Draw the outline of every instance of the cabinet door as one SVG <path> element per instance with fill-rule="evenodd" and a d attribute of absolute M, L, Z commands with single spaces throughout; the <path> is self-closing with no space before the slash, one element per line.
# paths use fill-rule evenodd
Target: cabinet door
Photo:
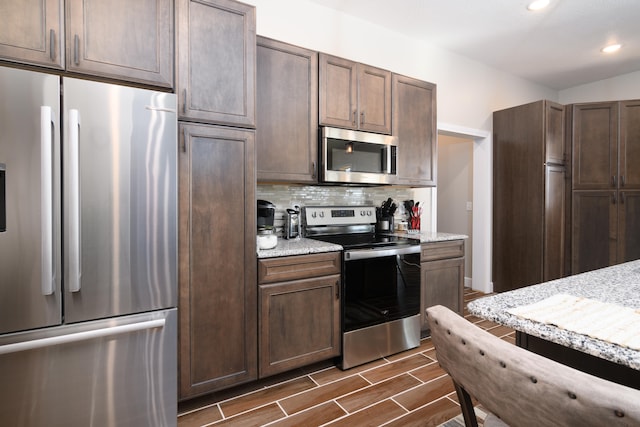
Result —
<path fill-rule="evenodd" d="M 358 124 L 357 109 L 357 63 L 347 60 L 320 53 L 319 58 L 319 121 L 321 125 L 335 126 L 346 128 L 357 129 Z"/>
<path fill-rule="evenodd" d="M 463 311 L 464 269 L 464 258 L 448 259 L 421 263 L 421 273 L 422 277 L 421 282 L 422 289 L 421 300 L 421 330 L 425 330 L 429 328 L 426 316 L 426 309 L 435 305 L 442 305 L 462 315 Z"/>
<path fill-rule="evenodd" d="M 259 286 L 259 324 L 260 358 L 259 356 L 260 378 L 303 366 L 339 355 L 340 351 L 340 275 L 320 277 Z"/>
<path fill-rule="evenodd" d="M 180 350 L 179 385 L 180 400 L 257 379 L 257 305 L 255 247 L 255 200 L 254 141 L 253 132 L 202 125 L 180 124 L 179 193 L 179 346 Z"/>
<path fill-rule="evenodd" d="M 391 72 L 359 63 L 358 68 L 358 96 L 359 118 L 359 130 L 368 131 L 387 134 L 391 134 Z"/>
<path fill-rule="evenodd" d="M 231 0 L 177 0 L 177 53 L 176 57 L 177 81 L 180 119 L 193 121 L 250 127 L 255 127 L 256 31 L 255 7 Z"/>
<path fill-rule="evenodd" d="M 574 190 L 589 189 L 593 190 L 602 189 L 612 189 L 616 187 L 618 171 L 618 103 L 614 102 L 604 103 L 576 104 L 573 108 L 573 140 L 572 181 Z"/>
<path fill-rule="evenodd" d="M 398 137 L 397 169 L 398 177 L 398 184 L 416 186 L 436 186 L 436 163 L 437 159 L 436 146 L 436 134 L 437 130 L 436 115 L 436 86 L 430 83 L 394 74 L 392 79 L 393 83 L 393 117 L 392 121 L 393 135 Z"/>
<path fill-rule="evenodd" d="M 280 181 L 302 183 L 317 183 L 316 167 L 318 148 L 318 57 L 316 52 L 265 38 L 258 38 L 257 53 L 257 91 L 256 96 L 257 110 L 256 123 L 257 177 L 259 181 Z"/>
<path fill-rule="evenodd" d="M 609 266 L 616 263 L 617 231 L 617 191 L 574 191 L 572 205 L 572 275 Z"/>
<path fill-rule="evenodd" d="M 174 9 L 172 0 L 113 0 L 109 1 L 97 0 L 66 0 L 67 34 L 66 52 L 67 62 L 67 70 L 85 74 L 95 75 L 147 84 L 173 88 Z"/>
<path fill-rule="evenodd" d="M 12 0 L 3 0 L 0 6 L 0 16 L 2 16 L 2 25 L 0 25 L 0 58 L 10 61 L 41 66 L 58 69 L 64 69 L 64 25 L 63 0 L 42 0 L 38 1 Z"/>
<path fill-rule="evenodd" d="M 619 221 L 618 238 L 618 262 L 625 262 L 640 259 L 640 191 L 619 191 L 618 219 Z"/>
<path fill-rule="evenodd" d="M 543 281 L 547 281 L 563 277 L 565 265 L 565 249 L 566 181 L 565 167 L 553 165 L 551 166 L 546 166 L 545 181 L 544 236 L 543 271 Z"/>
<path fill-rule="evenodd" d="M 633 101 L 620 102 L 620 147 L 619 170 L 619 188 L 624 190 L 633 189 L 640 189 L 640 99 Z"/>
<path fill-rule="evenodd" d="M 544 105 L 545 111 L 545 128 L 546 162 L 556 164 L 565 164 L 565 107 L 560 104 L 554 103 L 550 101 L 545 101 Z"/>
<path fill-rule="evenodd" d="M 493 258 L 492 275 L 494 291 L 503 292 L 541 282 L 543 277 L 545 190 L 545 107 L 544 100 L 493 112 Z"/>

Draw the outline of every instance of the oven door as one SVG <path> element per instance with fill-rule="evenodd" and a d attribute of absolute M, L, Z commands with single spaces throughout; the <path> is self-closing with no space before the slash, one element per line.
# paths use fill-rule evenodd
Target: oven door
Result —
<path fill-rule="evenodd" d="M 345 251 L 343 269 L 343 332 L 348 332 L 420 314 L 420 245 L 413 245 L 408 247 L 389 249 L 368 249 Z"/>

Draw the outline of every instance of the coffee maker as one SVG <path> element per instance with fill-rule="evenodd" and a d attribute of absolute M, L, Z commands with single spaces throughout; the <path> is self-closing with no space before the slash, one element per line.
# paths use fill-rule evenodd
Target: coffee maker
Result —
<path fill-rule="evenodd" d="M 270 202 L 263 200 L 257 200 L 257 229 L 256 242 L 258 250 L 267 249 L 271 249 L 277 246 L 277 238 L 274 225 L 275 205 Z"/>
<path fill-rule="evenodd" d="M 268 201 L 264 200 L 257 200 L 257 226 L 258 230 L 265 229 L 274 229 L 274 220 L 275 210 L 276 206 L 272 203 Z"/>

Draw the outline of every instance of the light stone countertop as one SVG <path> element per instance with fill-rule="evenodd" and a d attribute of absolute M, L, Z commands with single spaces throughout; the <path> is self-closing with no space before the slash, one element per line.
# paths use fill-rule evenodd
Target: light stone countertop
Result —
<path fill-rule="evenodd" d="M 559 328 L 555 326 L 516 317 L 506 311 L 510 308 L 532 304 L 557 294 L 566 294 L 637 309 L 640 309 L 640 260 L 630 262 L 514 290 L 474 300 L 468 304 L 469 311 L 475 315 L 512 328 L 518 331 L 569 347 L 640 371 L 640 351 L 610 343 L 581 334 Z"/>
<path fill-rule="evenodd" d="M 272 249 L 263 249 L 257 251 L 257 256 L 259 259 L 264 258 L 281 257 L 286 256 L 328 252 L 339 251 L 343 250 L 342 246 L 307 238 L 291 239 L 289 240 L 278 237 L 278 242 L 276 247 Z"/>
<path fill-rule="evenodd" d="M 467 239 L 469 236 L 462 234 L 449 233 L 443 232 L 435 232 L 423 231 L 419 233 L 395 232 L 394 235 L 412 238 L 419 238 L 421 243 L 428 243 L 445 241 L 462 240 Z"/>
<path fill-rule="evenodd" d="M 288 256 L 337 251 L 343 250 L 342 246 L 308 238 L 292 239 L 288 240 L 278 237 L 278 242 L 276 247 L 272 249 L 257 250 L 257 258 L 267 258 Z M 397 232 L 393 235 L 418 239 L 419 238 L 421 243 L 425 243 L 466 239 L 468 236 L 460 234 L 437 232 L 425 232 L 417 233 Z"/>

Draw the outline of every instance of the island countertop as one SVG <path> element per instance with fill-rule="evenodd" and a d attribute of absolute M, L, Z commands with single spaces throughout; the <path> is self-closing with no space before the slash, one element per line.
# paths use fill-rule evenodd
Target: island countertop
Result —
<path fill-rule="evenodd" d="M 610 343 L 554 326 L 521 318 L 506 311 L 512 308 L 532 304 L 558 294 L 566 294 L 577 297 L 582 297 L 606 303 L 610 303 L 635 309 L 640 309 L 640 260 L 613 266 L 518 289 L 478 299 L 469 303 L 468 308 L 472 314 L 512 328 L 518 331 L 534 336 L 635 369 L 640 371 L 640 351 Z"/>

